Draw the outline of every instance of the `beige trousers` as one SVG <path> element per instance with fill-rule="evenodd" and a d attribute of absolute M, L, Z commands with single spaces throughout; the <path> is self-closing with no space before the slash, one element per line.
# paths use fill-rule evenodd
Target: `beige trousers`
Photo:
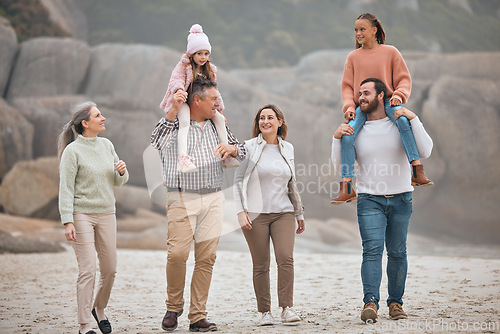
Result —
<path fill-rule="evenodd" d="M 168 224 L 167 241 L 167 263 L 166 267 L 167 293 L 166 305 L 168 311 L 179 312 L 184 306 L 183 294 L 185 285 L 186 265 L 192 243 L 195 242 L 194 247 L 195 264 L 191 284 L 189 319 L 191 324 L 207 317 L 206 306 L 212 275 L 213 266 L 216 259 L 216 250 L 222 228 L 224 197 L 222 190 L 211 194 L 201 195 L 191 193 L 169 192 L 167 202 L 167 220 Z"/>
<path fill-rule="evenodd" d="M 270 266 L 270 240 L 272 239 L 278 270 L 278 297 L 279 307 L 293 307 L 294 266 L 293 253 L 295 234 L 295 217 L 293 213 L 270 213 L 268 214 L 259 214 L 252 222 L 252 229 L 248 230 L 242 229 L 251 253 L 253 265 L 253 280 L 254 288 L 257 300 L 258 312 L 264 312 L 271 311 L 270 280 L 269 274 Z"/>
<path fill-rule="evenodd" d="M 89 324 L 92 319 L 91 310 L 94 308 L 105 309 L 108 303 L 115 276 L 117 263 L 116 256 L 116 217 L 114 212 L 109 213 L 97 214 L 74 213 L 74 224 L 76 231 L 76 242 L 72 242 L 78 264 L 79 272 L 77 280 L 77 290 L 78 320 L 80 325 Z M 95 282 L 96 270 L 96 252 L 99 259 L 100 278 L 96 296 L 93 305 L 92 302 Z"/>

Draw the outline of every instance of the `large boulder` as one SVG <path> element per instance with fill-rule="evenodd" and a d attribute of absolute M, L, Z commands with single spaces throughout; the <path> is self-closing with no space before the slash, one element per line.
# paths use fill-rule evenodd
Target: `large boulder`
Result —
<path fill-rule="evenodd" d="M 72 117 L 71 110 L 74 105 L 89 100 L 89 98 L 79 95 L 71 95 L 69 96 L 30 97 L 17 98 L 11 101 L 14 106 L 23 114 L 34 127 L 33 154 L 34 158 L 45 156 L 53 156 L 57 155 L 57 140 L 58 136 L 61 132 L 63 125 L 70 121 Z"/>
<path fill-rule="evenodd" d="M 92 48 L 91 65 L 89 71 L 85 93 L 95 99 L 97 103 L 128 111 L 134 111 L 138 109 L 160 111 L 159 105 L 164 95 L 173 69 L 181 57 L 181 53 L 157 46 L 141 45 L 103 44 Z"/>
<path fill-rule="evenodd" d="M 90 58 L 90 50 L 88 46 L 85 42 L 67 38 L 34 38 L 21 44 L 18 58 L 12 73 L 10 82 L 6 96 L 8 100 L 18 97 L 69 95 L 78 93 L 86 74 Z"/>
<path fill-rule="evenodd" d="M 56 156 L 49 158 L 42 158 L 35 160 L 18 162 L 7 174 L 4 178 L 0 190 L 1 202 L 6 213 L 13 215 L 59 220 L 58 206 L 57 202 L 59 186 L 58 167 L 58 160 Z"/>
<path fill-rule="evenodd" d="M 4 100 L 0 98 L 0 180 L 4 177 L 7 172 L 13 167 L 15 163 L 21 160 L 28 160 L 32 158 L 32 148 L 34 131 L 33 127 L 19 111 L 11 106 Z"/>
<path fill-rule="evenodd" d="M 16 34 L 14 30 L 7 19 L 1 16 L 0 17 L 0 97 L 3 97 L 5 90 L 7 86 L 13 65 L 14 61 L 18 48 L 18 43 Z"/>
<path fill-rule="evenodd" d="M 141 209 L 144 210 L 151 210 L 153 206 L 148 190 L 146 188 L 129 185 L 124 185 L 120 187 L 116 187 L 114 191 L 116 202 L 117 214 L 130 213 L 134 213 Z"/>
<path fill-rule="evenodd" d="M 123 110 L 110 109 L 99 104 L 99 109 L 106 118 L 106 131 L 101 134 L 101 136 L 108 138 L 112 141 L 116 152 L 121 160 L 125 161 L 130 175 L 128 185 L 142 186 L 146 186 L 143 158 L 143 153 L 150 144 L 150 136 L 156 124 L 159 120 L 161 116 L 149 110 L 136 110 L 134 112 Z"/>
<path fill-rule="evenodd" d="M 496 181 L 500 176 L 500 134 L 498 130 L 500 123 L 500 103 L 498 99 L 500 92 L 500 81 L 497 76 L 496 81 L 485 79 L 468 79 L 453 77 L 441 77 L 431 87 L 429 97 L 424 104 L 422 117 L 426 120 L 426 124 L 445 163 L 443 175 L 430 195 L 426 204 L 426 211 L 428 218 L 420 222 L 419 230 L 436 230 L 449 235 L 464 236 L 473 241 L 497 242 L 500 231 L 498 223 L 498 201 L 500 197 L 500 184 Z"/>
<path fill-rule="evenodd" d="M 88 28 L 87 19 L 84 12 L 79 8 L 75 0 L 40 0 L 43 5 L 48 11 L 50 20 L 59 26 L 74 38 L 86 41 L 88 40 Z"/>

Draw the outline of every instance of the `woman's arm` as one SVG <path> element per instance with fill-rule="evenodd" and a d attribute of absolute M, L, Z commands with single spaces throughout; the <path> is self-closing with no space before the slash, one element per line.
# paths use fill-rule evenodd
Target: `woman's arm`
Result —
<path fill-rule="evenodd" d="M 74 200 L 74 196 L 75 182 L 78 169 L 76 155 L 66 147 L 62 155 L 59 168 L 60 179 L 59 186 L 59 197 L 58 202 L 61 219 L 62 224 L 72 223 L 74 210 L 73 208 Z"/>
<path fill-rule="evenodd" d="M 240 162 L 240 167 L 236 168 L 234 176 L 233 192 L 236 208 L 237 214 L 244 212 L 243 199 L 242 193 L 243 179 L 249 164 L 248 156 L 246 156 L 244 160 Z"/>

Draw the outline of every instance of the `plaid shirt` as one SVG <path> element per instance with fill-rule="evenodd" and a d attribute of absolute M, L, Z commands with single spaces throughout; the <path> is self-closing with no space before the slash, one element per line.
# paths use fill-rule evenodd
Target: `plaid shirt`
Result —
<path fill-rule="evenodd" d="M 162 117 L 153 131 L 151 138 L 151 142 L 154 148 L 160 151 L 163 173 L 163 182 L 166 187 L 170 187 L 193 190 L 198 190 L 208 188 L 222 188 L 224 181 L 223 175 L 222 160 L 214 155 L 213 151 L 220 142 L 215 126 L 211 120 L 205 120 L 202 127 L 196 122 L 192 120 L 191 121 L 188 133 L 188 154 L 198 169 L 196 173 L 183 173 L 177 172 L 178 153 L 177 144 L 177 140 L 179 124 L 177 118 L 173 122 Z M 226 126 L 228 135 L 228 143 L 237 147 L 238 153 L 235 158 L 241 161 L 246 157 L 246 150 L 243 144 L 239 143 L 236 137 L 235 137 Z"/>

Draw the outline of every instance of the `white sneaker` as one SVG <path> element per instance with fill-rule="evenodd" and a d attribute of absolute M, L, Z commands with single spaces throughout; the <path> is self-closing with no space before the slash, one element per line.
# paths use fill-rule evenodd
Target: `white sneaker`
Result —
<path fill-rule="evenodd" d="M 301 320 L 300 318 L 295 312 L 292 308 L 288 307 L 285 308 L 284 307 L 281 315 L 282 323 L 285 324 L 296 324 Z"/>
<path fill-rule="evenodd" d="M 263 312 L 259 323 L 259 326 L 265 326 L 274 325 L 275 323 L 275 321 L 270 311 L 266 312 Z"/>

